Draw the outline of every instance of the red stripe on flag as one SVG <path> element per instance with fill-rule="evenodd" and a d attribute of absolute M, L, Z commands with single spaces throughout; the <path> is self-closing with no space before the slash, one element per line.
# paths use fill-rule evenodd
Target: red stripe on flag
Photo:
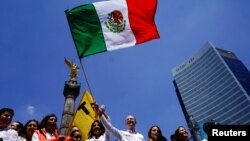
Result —
<path fill-rule="evenodd" d="M 154 19 L 157 7 L 157 0 L 126 0 L 127 2 L 128 9 L 128 13 L 130 25 L 135 36 L 136 40 L 136 44 L 142 43 L 153 39 L 160 38 Z"/>

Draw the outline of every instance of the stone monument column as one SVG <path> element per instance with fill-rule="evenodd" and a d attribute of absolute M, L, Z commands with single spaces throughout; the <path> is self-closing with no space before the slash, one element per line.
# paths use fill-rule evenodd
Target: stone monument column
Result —
<path fill-rule="evenodd" d="M 65 98 L 65 101 L 63 110 L 61 123 L 60 128 L 60 135 L 66 135 L 72 119 L 74 115 L 75 109 L 75 100 L 78 96 L 80 91 L 80 85 L 77 81 L 77 72 L 79 69 L 79 67 L 74 64 L 72 60 L 71 64 L 65 57 L 65 63 L 70 67 L 71 71 L 70 76 L 70 80 L 66 81 L 65 84 L 63 93 Z"/>

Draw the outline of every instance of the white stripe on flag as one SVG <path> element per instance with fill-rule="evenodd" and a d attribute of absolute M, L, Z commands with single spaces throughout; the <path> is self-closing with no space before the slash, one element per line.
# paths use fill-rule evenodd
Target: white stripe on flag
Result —
<path fill-rule="evenodd" d="M 95 6 L 102 28 L 105 41 L 108 52 L 109 51 L 115 50 L 128 47 L 134 46 L 136 42 L 136 39 L 131 29 L 129 22 L 128 14 L 128 10 L 126 0 L 117 0 L 115 1 L 106 1 L 93 3 L 94 7 Z M 115 33 L 110 31 L 105 24 L 108 20 L 108 14 L 114 11 L 115 10 L 119 10 L 123 15 L 123 20 L 126 20 L 125 30 L 119 33 Z"/>

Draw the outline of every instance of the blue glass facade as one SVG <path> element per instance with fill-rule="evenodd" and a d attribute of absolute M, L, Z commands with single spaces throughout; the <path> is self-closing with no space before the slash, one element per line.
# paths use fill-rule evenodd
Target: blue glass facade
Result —
<path fill-rule="evenodd" d="M 209 120 L 214 120 L 222 124 L 250 124 L 250 73 L 241 61 L 231 52 L 214 47 L 209 41 L 194 55 L 185 61 L 180 65 L 175 67 L 172 71 L 174 78 L 174 85 L 176 89 L 176 93 L 178 97 L 180 103 L 185 117 L 188 124 L 190 121 L 190 116 L 192 116 L 193 120 L 199 123 L 205 122 Z"/>

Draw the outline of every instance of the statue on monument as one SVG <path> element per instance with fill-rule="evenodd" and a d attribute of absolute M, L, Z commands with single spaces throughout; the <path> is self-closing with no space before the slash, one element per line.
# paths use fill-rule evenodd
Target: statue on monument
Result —
<path fill-rule="evenodd" d="M 73 59 L 72 58 L 72 62 L 71 62 L 65 58 L 65 62 L 67 65 L 71 70 L 70 75 L 69 75 L 72 80 L 73 78 L 76 79 L 77 77 L 77 70 L 78 72 L 80 68 L 75 64 Z"/>

